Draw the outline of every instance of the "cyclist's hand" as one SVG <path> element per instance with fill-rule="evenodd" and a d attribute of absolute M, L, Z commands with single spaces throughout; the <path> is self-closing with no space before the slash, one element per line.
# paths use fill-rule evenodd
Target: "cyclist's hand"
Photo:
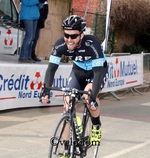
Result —
<path fill-rule="evenodd" d="M 90 105 L 90 109 L 94 111 L 98 109 L 98 103 L 95 101 L 91 101 Z"/>
<path fill-rule="evenodd" d="M 48 95 L 44 96 L 41 97 L 41 102 L 44 104 L 50 103 L 50 97 L 49 99 Z"/>
<path fill-rule="evenodd" d="M 47 88 L 46 88 L 45 84 L 42 88 L 40 96 L 39 100 L 40 98 L 40 102 L 42 102 L 44 104 L 50 103 L 50 90 Z"/>
<path fill-rule="evenodd" d="M 95 99 L 93 99 L 92 91 L 93 90 L 89 89 L 89 95 L 90 93 L 88 100 L 89 107 L 90 109 L 95 111 L 96 110 L 98 109 L 98 104 Z"/>

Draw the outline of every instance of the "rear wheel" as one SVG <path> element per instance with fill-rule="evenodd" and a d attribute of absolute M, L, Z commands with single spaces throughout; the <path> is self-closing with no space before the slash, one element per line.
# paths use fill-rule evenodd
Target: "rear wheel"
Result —
<path fill-rule="evenodd" d="M 88 158 L 98 158 L 98 153 L 100 144 L 95 145 L 91 145 L 90 142 L 90 138 L 92 127 L 92 123 L 90 117 L 88 117 L 85 124 L 85 128 L 83 132 L 84 132 L 83 135 L 84 140 L 85 144 L 84 147 L 85 145 L 85 157 Z M 80 157 L 82 158 L 84 156 Z"/>
<path fill-rule="evenodd" d="M 64 156 L 68 156 L 70 158 L 74 158 L 74 144 L 71 142 L 74 142 L 74 135 L 71 124 L 70 125 L 69 115 L 65 114 L 60 120 L 58 124 L 57 125 L 52 138 L 50 140 L 50 144 L 49 157 L 47 158 L 59 158 L 64 155 Z M 71 132 L 67 132 L 67 134 L 66 135 L 66 130 Z"/>

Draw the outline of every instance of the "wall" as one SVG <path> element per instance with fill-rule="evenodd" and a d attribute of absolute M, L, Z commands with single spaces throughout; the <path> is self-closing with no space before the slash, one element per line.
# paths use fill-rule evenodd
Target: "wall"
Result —
<path fill-rule="evenodd" d="M 96 13 L 99 13 L 100 11 L 100 0 L 92 0 L 94 1 L 90 0 L 73 0 L 72 3 L 72 7 L 74 11 L 74 15 L 75 14 L 79 15 L 83 17 L 86 15 L 86 17 L 87 27 L 91 27 L 89 28 L 93 27 L 93 23 L 95 16 L 96 15 L 93 15 Z M 90 14 L 88 14 L 88 13 L 89 12 L 94 14 Z M 87 11 L 87 14 L 85 12 Z"/>
<path fill-rule="evenodd" d="M 100 0 L 92 0 L 94 1 L 90 0 L 73 0 L 72 4 L 72 8 L 80 10 L 85 11 L 86 7 L 89 1 L 88 12 L 95 12 L 93 13 L 98 12 L 99 12 L 100 8 Z"/>
<path fill-rule="evenodd" d="M 48 58 L 51 52 L 51 50 L 53 46 L 57 39 L 61 36 L 62 32 L 61 24 L 63 19 L 67 16 L 68 16 L 70 10 L 71 2 L 72 1 L 66 0 L 49 0 L 49 12 L 48 17 L 45 23 L 45 28 L 41 30 L 40 38 L 38 42 L 37 49 L 37 55 L 41 57 Z"/>

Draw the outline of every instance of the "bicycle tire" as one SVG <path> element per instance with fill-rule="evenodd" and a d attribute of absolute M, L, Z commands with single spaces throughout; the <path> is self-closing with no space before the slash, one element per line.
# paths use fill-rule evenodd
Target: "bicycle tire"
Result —
<path fill-rule="evenodd" d="M 72 126 L 70 122 L 69 115 L 65 114 L 66 115 L 63 115 L 61 119 L 59 121 L 56 127 L 53 135 L 51 139 L 50 140 L 50 145 L 48 158 L 60 158 L 61 155 L 64 155 L 65 150 L 64 148 L 64 144 L 63 135 L 64 129 L 67 123 L 68 125 L 69 123 L 70 129 L 70 130 L 72 133 L 73 134 L 69 134 L 69 140 L 71 143 L 71 145 L 69 145 L 68 153 L 68 157 L 70 158 L 74 158 L 75 157 L 74 154 L 74 144 L 71 142 L 74 142 L 74 131 L 72 130 Z"/>
<path fill-rule="evenodd" d="M 99 148 L 100 144 L 96 145 L 90 145 L 90 136 L 92 128 L 92 123 L 90 117 L 91 116 L 88 116 L 85 124 L 84 127 L 85 128 L 84 131 L 83 135 L 85 144 L 86 151 L 86 155 L 84 156 L 79 157 L 81 158 L 85 157 L 88 158 L 98 158 L 98 156 Z"/>

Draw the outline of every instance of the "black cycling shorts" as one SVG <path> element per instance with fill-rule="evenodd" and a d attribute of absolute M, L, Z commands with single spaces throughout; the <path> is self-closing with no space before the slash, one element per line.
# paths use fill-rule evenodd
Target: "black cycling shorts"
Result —
<path fill-rule="evenodd" d="M 84 89 L 88 83 L 92 83 L 93 81 L 93 76 L 94 78 L 93 72 L 92 70 L 88 71 L 87 71 L 73 67 L 72 71 L 71 72 L 68 80 L 68 84 L 67 87 L 74 88 L 81 90 L 85 90 Z M 103 82 L 101 84 L 99 88 L 100 90 L 103 89 L 105 84 L 107 76 L 106 78 L 106 76 L 108 72 L 108 69 L 106 68 L 104 68 L 103 78 Z"/>
<path fill-rule="evenodd" d="M 84 89 L 88 83 L 91 83 L 93 79 L 93 73 L 92 69 L 91 71 L 85 71 L 81 69 L 73 68 L 69 77 L 68 81 L 68 85 L 67 87 L 75 88 L 80 90 L 84 90 Z"/>

